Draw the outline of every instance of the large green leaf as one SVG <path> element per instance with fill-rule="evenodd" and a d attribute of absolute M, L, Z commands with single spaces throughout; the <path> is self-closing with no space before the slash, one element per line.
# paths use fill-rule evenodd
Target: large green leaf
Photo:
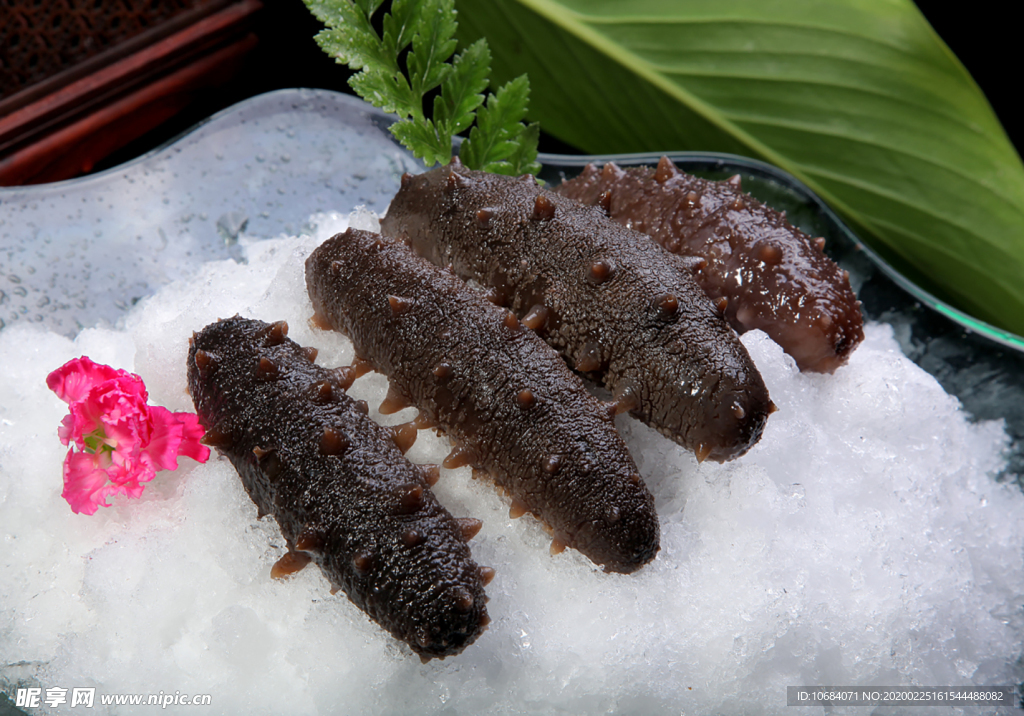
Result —
<path fill-rule="evenodd" d="M 591 153 L 667 150 L 727 151 L 767 160 L 797 176 L 840 212 L 863 237 L 899 268 L 971 314 L 1024 335 L 1024 166 L 977 86 L 910 0 L 458 0 L 460 41 L 485 36 L 492 47 L 497 82 L 527 72 L 532 86 L 531 116 L 547 132 Z"/>

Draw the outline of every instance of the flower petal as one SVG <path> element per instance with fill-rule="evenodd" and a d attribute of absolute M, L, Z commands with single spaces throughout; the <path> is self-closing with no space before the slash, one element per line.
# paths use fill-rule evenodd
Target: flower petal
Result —
<path fill-rule="evenodd" d="M 148 454 L 157 470 L 170 469 L 176 469 L 179 447 L 182 441 L 183 426 L 171 412 L 161 406 L 151 406 L 150 411 L 150 424 L 152 428 L 152 433 L 148 445 L 143 446 L 143 450 Z"/>
<path fill-rule="evenodd" d="M 67 453 L 64 463 L 64 488 L 62 496 L 69 504 L 75 513 L 94 514 L 100 505 L 106 506 L 106 497 L 117 489 L 108 483 L 108 474 L 101 464 L 101 456 L 72 450 Z"/>
<path fill-rule="evenodd" d="M 59 398 L 69 403 L 83 399 L 93 386 L 114 378 L 125 371 L 118 371 L 108 366 L 95 363 L 86 356 L 69 361 L 61 367 L 49 374 L 47 378 L 47 386 L 56 393 Z"/>
<path fill-rule="evenodd" d="M 181 443 L 178 448 L 178 454 L 189 457 L 201 463 L 205 463 L 210 458 L 210 448 L 200 443 L 200 439 L 205 435 L 205 431 L 198 421 L 198 416 L 192 413 L 178 412 L 173 415 L 182 425 L 183 429 Z"/>

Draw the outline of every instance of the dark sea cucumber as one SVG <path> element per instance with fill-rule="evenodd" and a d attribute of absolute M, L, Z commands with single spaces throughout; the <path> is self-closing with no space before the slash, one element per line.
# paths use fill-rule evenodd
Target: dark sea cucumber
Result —
<path fill-rule="evenodd" d="M 314 364 L 315 350 L 301 347 L 286 337 L 287 326 L 237 317 L 212 324 L 193 336 L 188 359 L 188 386 L 208 441 L 230 459 L 261 514 L 274 515 L 290 549 L 274 568 L 274 577 L 297 570 L 313 559 L 334 587 L 340 587 L 354 604 L 424 659 L 443 658 L 460 652 L 483 632 L 488 622 L 483 585 L 494 572 L 473 562 L 466 542 L 480 527 L 479 520 L 453 518 L 428 490 L 429 471 L 407 461 L 395 443 L 391 431 L 368 419 L 366 404 L 344 393 L 354 376 L 343 371 L 325 369 Z"/>
<path fill-rule="evenodd" d="M 383 232 L 410 242 L 415 252 L 491 288 L 494 301 L 507 307 L 563 354 L 574 368 L 608 386 L 621 407 L 671 439 L 694 451 L 699 459 L 729 460 L 743 454 L 759 439 L 769 413 L 774 409 L 763 380 L 737 336 L 693 278 L 694 262 L 665 252 L 649 239 L 608 219 L 603 212 L 539 187 L 532 176 L 514 178 L 467 170 L 456 162 L 414 177 L 407 174 L 382 223 Z"/>
<path fill-rule="evenodd" d="M 713 300 L 723 300 L 725 316 L 739 332 L 761 328 L 795 359 L 800 369 L 830 373 L 844 363 L 863 338 L 863 318 L 848 276 L 824 252 L 824 238 L 812 238 L 790 224 L 783 215 L 741 191 L 739 176 L 726 181 L 709 181 L 683 173 L 665 156 L 655 169 L 644 167 L 622 169 L 610 162 L 601 169 L 590 163 L 579 176 L 558 186 L 556 192 L 587 204 L 601 206 L 614 221 L 647 234 L 671 252 L 704 259 L 707 263 L 696 273 L 696 279 Z"/>
<path fill-rule="evenodd" d="M 468 464 L 484 469 L 513 500 L 510 515 L 531 511 L 553 531 L 552 552 L 572 546 L 608 571 L 630 573 L 653 559 L 659 547 L 659 528 L 654 502 L 614 425 L 615 405 L 595 399 L 555 352 L 507 310 L 488 302 L 456 276 L 416 256 L 402 242 L 351 229 L 328 240 L 314 251 L 306 263 L 307 288 L 319 323 L 325 322 L 350 337 L 358 357 L 389 377 L 391 386 L 382 413 L 413 405 L 421 410 L 416 425 L 440 427 L 458 446 L 444 463 L 448 468 Z"/>

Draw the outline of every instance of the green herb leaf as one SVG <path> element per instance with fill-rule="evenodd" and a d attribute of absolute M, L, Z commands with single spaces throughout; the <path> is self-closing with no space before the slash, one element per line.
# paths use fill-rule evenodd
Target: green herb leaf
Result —
<path fill-rule="evenodd" d="M 782 3 L 757 0 L 456 0 L 463 43 L 485 35 L 493 52 L 494 77 L 499 81 L 527 71 L 535 92 L 531 115 L 546 131 L 590 153 L 685 150 L 734 152 L 766 160 L 794 174 L 838 210 L 862 237 L 913 279 L 980 318 L 1024 335 L 1024 166 L 975 83 L 909 0 L 793 0 Z"/>
<path fill-rule="evenodd" d="M 470 132 L 469 138 L 464 142 L 460 150 L 460 159 L 468 166 L 475 166 L 494 173 L 511 174 L 515 169 L 508 160 L 516 152 L 516 144 L 525 128 L 521 122 L 525 115 L 529 97 L 529 81 L 525 74 L 500 87 L 496 95 L 489 95 L 485 106 L 477 111 L 477 124 Z"/>
<path fill-rule="evenodd" d="M 512 82 L 484 101 L 490 70 L 490 51 L 483 39 L 471 44 L 449 64 L 457 45 L 454 0 L 394 0 L 381 21 L 382 32 L 378 36 L 371 21 L 382 0 L 305 0 L 309 9 L 329 27 L 317 35 L 319 46 L 338 61 L 359 71 L 349 82 L 358 95 L 377 107 L 398 115 L 400 120 L 390 128 L 395 137 L 428 165 L 450 161 L 453 136 L 469 128 L 479 110 L 481 124 L 470 132 L 470 153 L 462 162 L 471 168 L 498 171 L 540 171 L 536 159 L 538 132 L 523 125 L 530 90 L 524 76 Z M 440 87 L 440 93 L 433 98 L 431 119 L 424 114 L 425 97 Z M 408 49 L 404 59 L 405 72 L 399 60 Z"/>
<path fill-rule="evenodd" d="M 451 71 L 442 84 L 442 94 L 434 100 L 434 121 L 448 134 L 453 136 L 465 130 L 472 124 L 477 110 L 484 100 L 484 92 L 488 86 L 491 56 L 486 41 L 478 40 L 456 56 Z"/>

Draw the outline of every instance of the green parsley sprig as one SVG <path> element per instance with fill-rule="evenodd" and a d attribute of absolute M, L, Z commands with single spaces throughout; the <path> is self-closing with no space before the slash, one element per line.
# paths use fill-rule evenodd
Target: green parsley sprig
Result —
<path fill-rule="evenodd" d="M 524 74 L 484 97 L 489 81 L 491 54 L 485 39 L 478 40 L 451 59 L 456 48 L 455 31 L 457 26 L 454 0 L 393 0 L 389 12 L 382 15 L 380 35 L 371 22 L 383 0 L 303 0 L 316 17 L 328 27 L 315 36 L 320 47 L 339 62 L 359 72 L 349 80 L 357 94 L 372 105 L 401 117 L 390 129 L 397 139 L 428 165 L 450 162 L 453 136 L 470 129 L 459 151 L 460 160 L 469 168 L 511 175 L 539 172 L 540 166 L 536 161 L 539 125 L 524 124 L 529 98 L 529 80 Z M 424 111 L 425 97 L 437 89 L 429 116 Z"/>

